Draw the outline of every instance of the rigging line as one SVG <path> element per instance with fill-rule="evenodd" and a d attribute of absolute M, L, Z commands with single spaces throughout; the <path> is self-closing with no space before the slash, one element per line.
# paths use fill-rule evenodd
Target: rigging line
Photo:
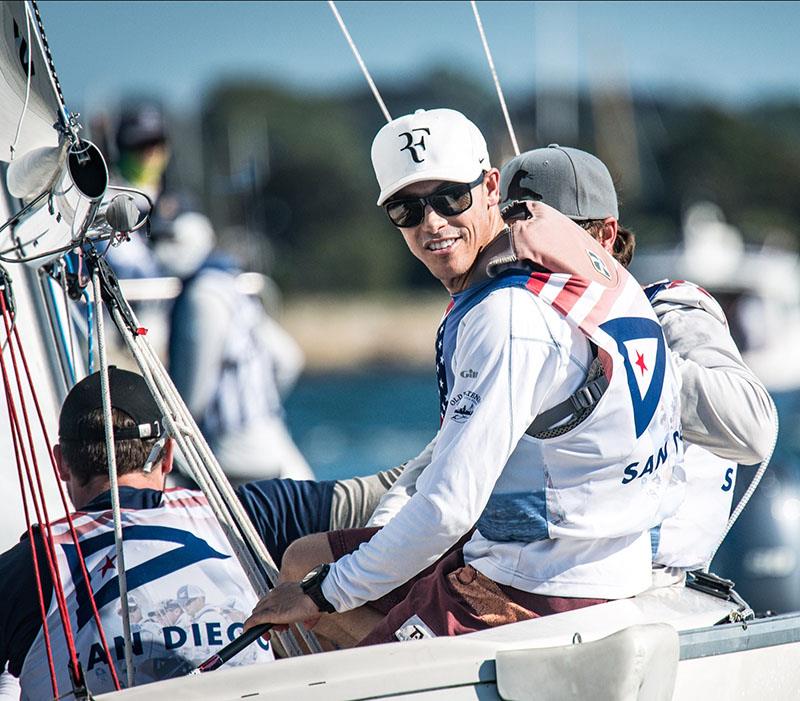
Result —
<path fill-rule="evenodd" d="M 76 380 L 76 375 L 73 360 L 73 354 L 72 343 L 68 341 L 64 329 L 63 323 L 57 305 L 57 298 L 53 289 L 54 282 L 51 277 L 47 276 L 48 287 L 48 291 L 51 298 L 51 302 L 55 319 L 55 328 L 58 332 L 60 344 L 64 352 L 64 357 L 69 376 L 67 385 L 71 386 L 75 384 Z"/>
<path fill-rule="evenodd" d="M 328 0 L 328 4 L 337 21 L 366 80 L 387 122 L 390 122 L 392 118 L 366 66 L 335 4 L 334 0 Z"/>
<path fill-rule="evenodd" d="M 76 551 L 87 591 L 88 597 L 99 636 L 101 645 L 108 663 L 113 682 L 117 691 L 121 688 L 101 621 L 95 598 L 91 586 L 91 580 L 88 573 L 78 536 L 66 497 L 64 486 L 59 478 L 57 466 L 52 449 L 52 445 L 33 379 L 18 329 L 14 323 L 17 320 L 13 315 L 11 328 L 18 349 L 45 443 L 68 526 Z M 0 306 L 5 317 L 6 311 L 4 300 L 0 300 Z"/>
<path fill-rule="evenodd" d="M 94 358 L 93 335 L 93 324 L 94 304 L 86 289 L 82 293 L 86 301 L 87 309 L 87 364 L 88 374 L 92 374 L 94 371 Z"/>
<path fill-rule="evenodd" d="M 72 371 L 73 385 L 75 382 L 75 369 L 74 358 L 76 357 L 72 318 L 71 318 L 68 292 L 67 287 L 66 265 L 62 257 L 61 264 L 60 286 L 62 291 L 64 308 L 64 324 L 67 328 L 68 340 L 69 344 L 67 353 Z M 61 315 L 57 313 L 59 320 Z"/>
<path fill-rule="evenodd" d="M 118 304 L 109 304 L 113 318 L 164 416 L 170 431 L 185 457 L 190 474 L 206 496 L 255 592 L 261 597 L 270 590 L 268 580 L 277 583 L 278 573 L 273 560 L 233 490 L 160 360 L 145 337 L 131 331 L 139 327 L 139 322 L 126 300 L 121 296 Z M 303 654 L 290 630 L 276 634 L 277 641 L 291 657 Z M 311 650 L 319 651 L 319 645 L 313 633 L 298 625 L 297 629 Z M 123 318 L 121 309 L 123 304 L 125 313 L 130 316 L 130 323 Z"/>
<path fill-rule="evenodd" d="M 20 137 L 22 125 L 28 109 L 32 79 L 33 55 L 31 40 L 31 25 L 30 16 L 26 7 L 25 9 L 27 36 L 27 41 L 28 61 L 25 98 L 22 111 L 18 123 L 14 140 L 10 147 L 11 160 L 14 160 L 16 146 Z"/>
<path fill-rule="evenodd" d="M 257 535 L 250 539 L 243 532 L 250 523 L 246 514 L 236 517 L 242 507 L 235 494 L 225 493 L 225 486 L 232 491 L 223 472 L 212 473 L 211 466 L 216 463 L 206 444 L 159 361 L 144 338 L 140 335 L 134 336 L 128 332 L 118 307 L 111 306 L 113 318 L 164 416 L 168 427 L 186 460 L 189 473 L 206 497 L 220 524 L 232 549 L 244 570 L 253 589 L 260 598 L 270 590 L 267 579 L 277 582 L 277 571 L 270 555 Z M 276 633 L 277 642 L 288 656 L 300 656 L 302 652 L 290 631 Z"/>
<path fill-rule="evenodd" d="M 60 372 L 60 378 L 63 382 L 63 388 L 65 393 L 72 385 L 70 378 L 69 372 L 64 355 L 61 351 L 62 347 L 57 336 L 57 329 L 56 322 L 54 318 L 54 307 L 52 290 L 50 288 L 49 275 L 44 268 L 39 268 L 37 272 L 38 274 L 39 290 L 44 301 L 44 308 L 46 316 L 47 328 L 50 332 L 50 336 L 48 340 L 57 350 L 55 354 Z"/>
<path fill-rule="evenodd" d="M 36 516 L 45 529 L 49 546 L 46 550 L 51 570 L 56 559 L 55 549 L 51 527 L 50 515 L 47 508 L 42 482 L 28 409 L 28 404 L 25 399 L 14 344 L 10 344 L 12 366 L 14 370 L 15 381 L 29 446 L 32 470 L 28 463 L 26 454 L 23 447 L 22 455 L 30 484 Z M 71 644 L 74 639 L 64 596 L 64 589 L 61 579 L 61 575 L 57 565 L 52 573 L 54 586 L 60 599 L 63 603 L 66 616 L 65 627 L 65 632 L 69 631 L 67 643 Z M 0 302 L 6 334 L 11 335 L 11 330 L 5 297 L 0 294 Z M 6 385 L 10 386 L 5 363 L 0 355 L 0 365 Z M 14 405 L 13 410 L 20 441 L 22 441 L 22 433 L 19 427 L 19 416 Z M 33 476 L 36 476 L 36 483 L 41 502 L 41 512 L 37 501 L 33 483 Z M 77 653 L 75 659 L 75 670 L 77 674 Z M 58 582 L 57 588 L 54 582 Z M 71 652 L 75 650 L 73 645 Z"/>
<path fill-rule="evenodd" d="M 50 519 L 41 478 L 26 401 L 24 396 L 14 345 L 10 344 L 12 362 L 30 453 L 30 465 L 25 450 L 16 405 L 10 404 L 21 446 L 23 446 L 22 453 L 35 511 L 44 535 L 45 551 L 53 583 L 53 587 L 63 625 L 66 644 L 69 652 L 71 666 L 76 679 L 81 678 L 70 617 L 66 603 L 63 584 L 57 561 Z M 0 302 L 6 333 L 11 334 L 5 297 L 0 294 Z M 0 354 L 0 366 L 6 387 L 11 387 L 5 362 Z M 34 484 L 34 476 L 36 481 L 36 488 Z M 39 496 L 37 500 L 37 487 Z"/>
<path fill-rule="evenodd" d="M 122 614 L 124 646 L 127 678 L 128 688 L 135 686 L 135 672 L 133 662 L 132 638 L 128 600 L 127 580 L 124 557 L 123 538 L 115 449 L 112 411 L 108 372 L 108 363 L 106 355 L 104 319 L 102 312 L 97 315 L 96 327 L 105 433 L 105 441 L 111 492 L 115 550 L 117 557 L 117 565 L 120 599 Z M 93 294 L 96 304 L 101 298 L 99 271 L 95 268 L 92 274 Z"/>
<path fill-rule="evenodd" d="M 55 698 L 59 695 L 52 651 L 51 637 L 47 620 L 47 610 L 45 606 L 38 552 L 31 522 L 30 514 L 19 446 L 16 431 L 11 430 L 23 508 L 29 541 L 31 548 L 34 573 L 37 587 L 37 598 L 42 621 L 42 629 L 46 653 L 51 680 L 51 687 Z M 11 408 L 13 401 L 9 386 L 6 384 L 5 388 L 10 427 L 14 425 Z"/>
<path fill-rule="evenodd" d="M 778 440 L 779 424 L 778 412 L 770 395 L 770 402 L 773 415 L 773 419 L 774 433 L 770 448 L 766 456 L 760 465 L 750 484 L 730 516 L 723 534 L 718 540 L 706 565 L 703 569 L 707 571 L 709 566 L 722 543 L 748 503 L 759 484 L 770 462 Z"/>
<path fill-rule="evenodd" d="M 519 155 L 520 151 L 503 93 L 495 66 L 479 13 L 476 0 L 470 0 L 470 2 L 483 45 L 486 56 L 506 123 L 513 148 L 515 156 Z"/>
<path fill-rule="evenodd" d="M 39 9 L 36 0 L 29 0 L 30 7 L 32 8 L 37 25 L 37 37 L 47 64 L 48 76 L 57 96 L 64 121 L 64 127 L 68 128 L 70 124 L 70 116 L 65 104 L 64 98 L 59 79 L 55 70 L 55 66 L 45 32 Z"/>

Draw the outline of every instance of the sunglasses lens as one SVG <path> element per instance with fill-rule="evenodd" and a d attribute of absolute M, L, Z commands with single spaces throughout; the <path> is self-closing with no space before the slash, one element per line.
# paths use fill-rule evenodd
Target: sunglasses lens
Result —
<path fill-rule="evenodd" d="M 422 221 L 423 208 L 422 203 L 418 201 L 397 201 L 388 203 L 385 206 L 386 212 L 393 224 L 399 227 L 413 227 L 418 225 Z"/>
<path fill-rule="evenodd" d="M 467 184 L 450 187 L 432 195 L 429 199 L 431 206 L 440 214 L 446 216 L 452 216 L 463 213 L 472 205 L 472 194 L 470 186 Z"/>

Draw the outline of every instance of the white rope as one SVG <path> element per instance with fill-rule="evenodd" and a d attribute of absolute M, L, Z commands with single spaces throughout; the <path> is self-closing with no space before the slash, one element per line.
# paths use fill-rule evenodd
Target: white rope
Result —
<path fill-rule="evenodd" d="M 771 459 L 778 440 L 779 422 L 777 410 L 770 396 L 770 401 L 773 417 L 774 434 L 770 448 L 765 458 L 761 463 L 748 488 L 731 514 L 728 521 L 724 532 L 718 540 L 706 565 L 703 569 L 707 571 L 709 566 L 722 543 L 748 503 L 759 484 L 768 466 Z"/>
<path fill-rule="evenodd" d="M 388 123 L 392 120 L 391 116 L 357 48 L 333 0 L 328 0 L 328 4 L 336 19 L 346 39 L 377 102 Z"/>
<path fill-rule="evenodd" d="M 135 686 L 135 674 L 133 662 L 132 637 L 129 612 L 127 579 L 125 567 L 118 480 L 113 431 L 113 423 L 105 341 L 104 317 L 102 310 L 97 316 L 96 334 L 99 357 L 101 387 L 106 447 L 111 495 L 114 530 L 114 537 L 123 628 L 124 648 L 128 688 Z M 101 299 L 99 272 L 95 270 L 92 277 L 94 299 L 96 307 Z"/>
<path fill-rule="evenodd" d="M 492 76 L 509 133 L 515 155 L 519 155 L 520 151 L 502 90 L 494 63 L 475 0 L 470 2 L 482 42 Z"/>
<path fill-rule="evenodd" d="M 14 159 L 16 146 L 20 137 L 22 125 L 28 108 L 31 86 L 33 60 L 33 56 L 31 40 L 31 22 L 27 2 L 24 7 L 26 18 L 27 41 L 28 61 L 25 98 L 22 112 L 19 119 L 14 140 L 10 147 L 11 160 Z"/>
<path fill-rule="evenodd" d="M 268 581 L 277 584 L 278 570 L 271 556 L 202 435 L 155 351 L 144 336 L 132 336 L 125 325 L 120 310 L 112 308 L 113 316 L 149 387 L 169 428 L 185 459 L 191 476 L 209 500 L 209 504 L 217 517 L 253 588 L 261 598 L 270 590 Z M 302 655 L 302 651 L 291 632 L 277 634 L 279 641 L 290 656 Z M 311 652 L 320 652 L 321 648 L 313 633 L 298 625 L 297 630 Z M 128 306 L 128 310 L 137 326 L 139 322 Z"/>

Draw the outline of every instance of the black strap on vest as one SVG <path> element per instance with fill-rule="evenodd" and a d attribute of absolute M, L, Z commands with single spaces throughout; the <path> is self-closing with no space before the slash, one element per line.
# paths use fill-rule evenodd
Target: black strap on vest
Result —
<path fill-rule="evenodd" d="M 608 387 L 609 383 L 598 357 L 595 358 L 590 366 L 586 382 L 564 401 L 538 415 L 527 429 L 526 434 L 539 439 L 552 438 L 563 434 L 573 429 L 590 415 Z M 562 424 L 566 419 L 570 420 Z"/>

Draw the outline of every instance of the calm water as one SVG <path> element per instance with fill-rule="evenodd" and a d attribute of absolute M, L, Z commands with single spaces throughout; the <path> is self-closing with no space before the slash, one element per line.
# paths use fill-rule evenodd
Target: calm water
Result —
<path fill-rule="evenodd" d="M 374 368 L 358 372 L 303 376 L 286 403 L 287 422 L 293 437 L 320 480 L 371 474 L 378 470 L 394 466 L 419 453 L 438 430 L 438 399 L 434 372 L 412 372 L 390 368 Z"/>

